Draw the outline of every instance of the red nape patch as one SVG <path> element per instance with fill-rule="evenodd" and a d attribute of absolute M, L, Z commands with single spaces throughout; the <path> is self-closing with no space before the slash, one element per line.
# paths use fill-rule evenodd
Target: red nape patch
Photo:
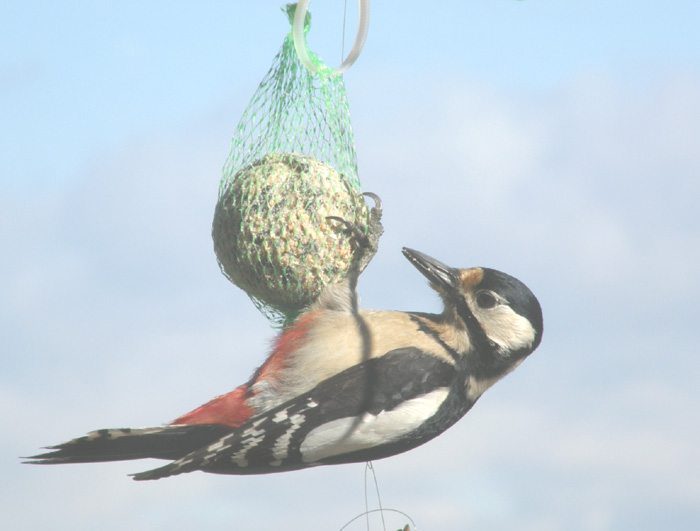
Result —
<path fill-rule="evenodd" d="M 171 423 L 172 425 L 193 424 L 217 424 L 238 427 L 245 423 L 253 413 L 253 409 L 245 403 L 247 387 L 247 385 L 242 385 L 233 391 L 216 398 L 196 409 L 180 417 Z"/>

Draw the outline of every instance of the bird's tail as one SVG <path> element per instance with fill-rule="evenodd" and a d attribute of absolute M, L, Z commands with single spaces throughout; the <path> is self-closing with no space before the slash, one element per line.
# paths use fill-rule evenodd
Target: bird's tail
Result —
<path fill-rule="evenodd" d="M 26 462 L 32 464 L 54 464 L 100 462 L 154 458 L 174 460 L 215 441 L 232 431 L 231 427 L 214 424 L 195 424 L 193 425 L 172 425 L 157 427 L 133 429 L 104 429 L 91 432 L 85 436 L 54 446 L 46 447 L 50 452 L 28 457 Z"/>

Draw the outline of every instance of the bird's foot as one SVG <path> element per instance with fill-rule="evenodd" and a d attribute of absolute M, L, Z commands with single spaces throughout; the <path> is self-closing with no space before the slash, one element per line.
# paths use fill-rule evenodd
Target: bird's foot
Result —
<path fill-rule="evenodd" d="M 362 226 L 357 223 L 349 221 L 341 217 L 328 215 L 326 219 L 340 223 L 343 227 L 344 231 L 349 234 L 355 248 L 355 258 L 352 267 L 351 272 L 358 276 L 362 273 L 378 250 L 378 243 L 383 231 L 383 227 L 381 221 L 383 207 L 381 199 L 374 193 L 367 192 L 362 194 L 371 198 L 374 202 L 374 206 L 370 208 L 368 222 L 366 226 Z"/>

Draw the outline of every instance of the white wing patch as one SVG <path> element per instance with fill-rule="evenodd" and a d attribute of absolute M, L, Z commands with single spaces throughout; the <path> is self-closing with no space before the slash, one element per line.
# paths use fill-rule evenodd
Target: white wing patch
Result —
<path fill-rule="evenodd" d="M 310 463 L 326 458 L 364 449 L 391 442 L 416 429 L 426 420 L 435 414 L 449 393 L 449 388 L 440 388 L 425 395 L 407 401 L 390 411 L 382 411 L 377 415 L 365 414 L 361 417 L 347 417 L 329 422 L 311 430 L 300 446 L 303 462 Z"/>
<path fill-rule="evenodd" d="M 305 416 L 301 414 L 297 414 L 290 417 L 289 418 L 291 425 L 284 434 L 276 439 L 273 449 L 273 455 L 276 460 L 270 463 L 273 466 L 281 466 L 282 460 L 288 457 L 289 449 L 292 437 L 295 431 L 299 429 L 303 424 L 305 420 Z"/>
<path fill-rule="evenodd" d="M 256 421 L 253 425 L 253 427 L 247 428 L 243 433 L 241 443 L 242 447 L 231 456 L 231 461 L 241 467 L 245 467 L 249 464 L 246 458 L 246 455 L 248 451 L 256 447 L 263 442 L 265 435 L 265 430 L 258 430 L 254 427 L 260 422 Z"/>

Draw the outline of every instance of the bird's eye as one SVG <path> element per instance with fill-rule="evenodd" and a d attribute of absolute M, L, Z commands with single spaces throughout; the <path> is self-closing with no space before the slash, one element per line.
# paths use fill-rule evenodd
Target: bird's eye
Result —
<path fill-rule="evenodd" d="M 476 301 L 479 307 L 483 309 L 489 309 L 494 308 L 498 304 L 498 300 L 496 296 L 492 292 L 488 291 L 481 291 L 476 294 Z"/>

